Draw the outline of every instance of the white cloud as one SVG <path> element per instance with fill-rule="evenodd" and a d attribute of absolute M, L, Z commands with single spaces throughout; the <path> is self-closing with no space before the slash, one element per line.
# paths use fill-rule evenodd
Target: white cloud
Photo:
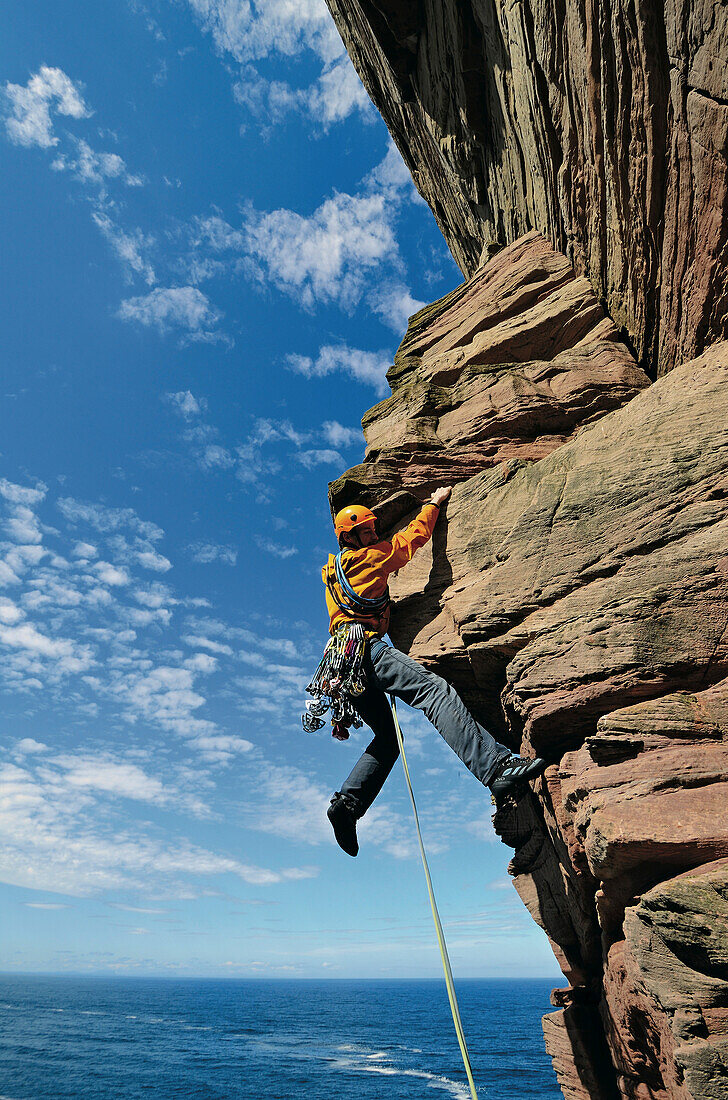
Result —
<path fill-rule="evenodd" d="M 407 287 L 400 283 L 388 285 L 381 285 L 370 291 L 367 296 L 368 303 L 373 312 L 379 315 L 387 326 L 397 333 L 403 335 L 407 328 L 409 319 L 427 304 L 423 301 L 415 299 Z"/>
<path fill-rule="evenodd" d="M 94 895 L 109 889 L 155 887 L 165 882 L 167 888 L 182 889 L 186 878 L 231 875 L 254 885 L 266 885 L 315 876 L 315 869 L 296 867 L 273 870 L 208 850 L 181 839 L 165 843 L 154 836 L 147 835 L 143 826 L 126 827 L 125 818 L 92 820 L 91 814 L 100 796 L 142 791 L 133 777 L 117 775 L 110 783 L 117 788 L 111 792 L 97 786 L 104 778 L 97 772 L 87 772 L 90 782 L 76 785 L 68 780 L 69 775 L 83 776 L 83 770 L 41 767 L 36 772 L 10 764 L 0 765 L 0 831 L 4 837 L 0 852 L 0 880 L 14 885 L 76 895 Z"/>
<path fill-rule="evenodd" d="M 322 0 L 189 0 L 190 5 L 200 18 L 203 28 L 211 34 L 220 55 L 230 55 L 241 67 L 233 91 L 237 101 L 266 127 L 279 121 L 288 111 L 296 111 L 310 118 L 324 129 L 358 111 L 367 119 L 375 118 L 372 106 L 344 49 L 330 14 Z M 322 70 L 311 84 L 296 87 L 279 79 L 269 80 L 256 64 L 274 56 L 299 60 L 305 54 L 313 55 Z"/>
<path fill-rule="evenodd" d="M 423 201 L 415 190 L 410 173 L 401 155 L 394 142 L 390 140 L 384 158 L 370 172 L 365 178 L 365 184 L 375 190 L 380 190 L 389 195 L 405 194 L 411 201 L 418 202 Z"/>
<path fill-rule="evenodd" d="M 69 755 L 56 756 L 52 764 L 63 772 L 63 781 L 71 787 L 109 793 L 117 796 L 134 800 L 159 804 L 166 802 L 173 796 L 157 778 L 148 775 L 134 763 L 116 761 L 102 756 Z"/>
<path fill-rule="evenodd" d="M 154 237 L 145 234 L 138 228 L 130 231 L 126 231 L 117 226 L 105 212 L 96 210 L 92 215 L 93 220 L 104 236 L 109 242 L 114 252 L 125 267 L 135 274 L 140 276 L 148 285 L 152 285 L 156 280 L 155 272 L 150 262 L 144 257 L 144 252 L 152 247 L 154 243 Z"/>
<path fill-rule="evenodd" d="M 232 468 L 235 464 L 235 458 L 228 449 L 218 444 L 211 443 L 203 447 L 198 454 L 198 460 L 202 468 L 210 470 L 215 468 L 226 469 Z"/>
<path fill-rule="evenodd" d="M 3 478 L 0 481 L 0 494 L 8 501 L 13 504 L 28 506 L 41 503 L 47 492 L 47 486 L 39 481 L 34 488 L 18 485 Z"/>
<path fill-rule="evenodd" d="M 349 428 L 342 425 L 336 421 L 325 421 L 322 426 L 322 433 L 326 442 L 335 448 L 353 446 L 363 446 L 363 436 L 361 428 Z"/>
<path fill-rule="evenodd" d="M 190 634 L 183 636 L 182 641 L 192 647 L 199 647 L 209 649 L 212 653 L 229 656 L 233 655 L 233 649 L 228 645 L 214 641 L 203 636 Z"/>
<path fill-rule="evenodd" d="M 341 121 L 358 110 L 365 118 L 374 117 L 371 102 L 348 56 L 344 55 L 322 74 L 317 82 L 307 93 L 308 109 L 312 116 L 320 121 L 326 129 L 333 123 Z"/>
<path fill-rule="evenodd" d="M 397 266 L 398 250 L 393 228 L 394 211 L 383 192 L 354 196 L 340 192 L 328 199 L 308 218 L 286 208 L 264 214 L 250 209 L 245 218 L 246 250 L 252 262 L 251 272 L 260 280 L 267 280 L 282 291 L 292 295 L 306 308 L 312 308 L 315 303 L 337 303 L 349 310 L 356 305 L 364 292 L 369 274 L 384 264 Z"/>
<path fill-rule="evenodd" d="M 237 754 L 245 754 L 251 751 L 254 746 L 250 741 L 233 735 L 208 735 L 195 738 L 192 743 L 201 753 L 203 758 L 213 763 L 227 763 Z"/>
<path fill-rule="evenodd" d="M 100 561 L 94 567 L 97 576 L 102 583 L 112 586 L 121 586 L 130 584 L 130 577 L 126 570 L 117 567 L 108 562 Z"/>
<path fill-rule="evenodd" d="M 73 640 L 65 638 L 52 638 L 41 632 L 30 622 L 15 626 L 0 625 L 0 644 L 10 649 L 18 650 L 34 658 L 44 659 L 54 662 L 57 669 L 63 673 L 76 673 L 84 671 L 92 665 L 92 652 L 88 646 L 77 645 Z"/>
<path fill-rule="evenodd" d="M 39 544 L 42 540 L 42 532 L 36 516 L 31 509 L 21 505 L 15 505 L 13 515 L 5 523 L 5 528 L 11 539 L 22 544 Z"/>
<path fill-rule="evenodd" d="M 299 552 L 297 547 L 281 545 L 280 543 L 271 540 L 256 536 L 255 541 L 259 548 L 265 552 L 281 559 L 286 559 L 293 556 Z"/>
<path fill-rule="evenodd" d="M 91 113 L 84 102 L 79 87 L 59 68 L 41 66 L 38 72 L 29 78 L 27 85 L 23 86 L 7 83 L 4 89 L 4 95 L 8 110 L 5 122 L 8 135 L 14 143 L 28 147 L 50 148 L 58 143 L 58 138 L 54 135 L 51 117 L 51 108 L 58 114 L 78 119 L 89 117 Z"/>
<path fill-rule="evenodd" d="M 103 186 L 108 179 L 117 179 L 128 186 L 137 187 L 143 184 L 141 177 L 130 173 L 122 157 L 114 153 L 100 153 L 95 151 L 82 139 L 75 139 L 77 154 L 74 158 L 61 153 L 50 165 L 55 171 L 70 171 L 83 183 Z"/>
<path fill-rule="evenodd" d="M 344 55 L 326 66 L 317 80 L 308 87 L 298 89 L 281 80 L 267 80 L 251 64 L 243 67 L 240 80 L 233 85 L 233 93 L 238 103 L 264 124 L 279 123 L 289 112 L 294 111 L 310 118 L 325 132 L 334 124 L 342 121 L 357 111 L 365 121 L 374 121 L 375 116 L 368 96 L 348 56 Z"/>
<path fill-rule="evenodd" d="M 75 557 L 83 559 L 90 559 L 98 556 L 98 551 L 94 545 L 79 540 L 76 544 L 72 552 Z"/>
<path fill-rule="evenodd" d="M 182 330 L 187 339 L 207 342 L 225 339 L 215 328 L 223 316 L 197 287 L 185 286 L 183 287 L 156 288 L 147 295 L 124 299 L 117 314 L 123 320 L 134 321 L 146 327 L 155 327 L 161 335 L 173 329 Z"/>
<path fill-rule="evenodd" d="M 207 563 L 217 562 L 231 566 L 235 566 L 238 554 L 237 548 L 233 546 L 198 542 L 190 545 L 188 549 L 194 562 Z"/>
<path fill-rule="evenodd" d="M 338 451 L 331 449 L 309 449 L 298 453 L 296 457 L 299 462 L 307 469 L 311 469 L 319 465 L 332 465 L 344 466 L 344 461 L 343 457 Z"/>
<path fill-rule="evenodd" d="M 291 353 L 286 357 L 289 368 L 309 378 L 323 377 L 336 372 L 342 372 L 365 384 L 372 385 L 380 396 L 384 396 L 388 389 L 386 374 L 391 365 L 391 358 L 386 351 L 370 352 L 343 345 L 326 345 L 321 347 L 316 358 Z"/>
<path fill-rule="evenodd" d="M 201 414 L 206 409 L 207 404 L 204 398 L 196 398 L 189 390 L 172 393 L 166 393 L 165 398 L 182 417 L 187 420 L 191 419 Z"/>
<path fill-rule="evenodd" d="M 34 754 L 48 751 L 48 746 L 43 743 L 39 742 L 32 738 L 23 738 L 15 745 L 15 751 L 16 755 Z"/>
<path fill-rule="evenodd" d="M 408 173 L 397 150 L 390 141 L 385 158 L 362 180 L 358 194 L 336 193 L 307 217 L 286 208 L 265 213 L 249 208 L 244 213 L 242 251 L 246 254 L 248 271 L 253 278 L 271 283 L 283 292 L 293 295 L 304 308 L 311 309 L 315 303 L 336 303 L 346 309 L 353 309 L 365 294 L 375 274 L 378 287 L 385 282 L 397 301 L 387 313 L 383 300 L 375 295 L 370 304 L 392 324 L 410 304 L 419 305 L 396 277 L 403 268 L 394 231 L 402 202 L 411 201 L 415 193 Z"/>
<path fill-rule="evenodd" d="M 262 59 L 274 52 L 289 56 L 296 56 L 305 50 L 310 50 L 325 62 L 331 62 L 342 54 L 343 46 L 330 16 L 322 0 L 189 0 L 190 5 L 201 20 L 204 29 L 211 33 L 217 49 L 222 53 L 229 53 L 240 63 Z"/>
<path fill-rule="evenodd" d="M 115 532 L 125 527 L 144 540 L 159 541 L 164 537 L 164 531 L 154 523 L 141 519 L 132 508 L 115 508 L 95 503 L 85 503 L 68 497 L 57 500 L 57 507 L 68 521 L 74 524 L 87 524 L 102 533 Z"/>
<path fill-rule="evenodd" d="M 13 601 L 6 597 L 0 597 L 0 622 L 7 624 L 13 624 L 24 618 L 24 613 Z"/>
<path fill-rule="evenodd" d="M 137 562 L 143 567 L 151 571 L 160 573 L 164 573 L 173 567 L 171 562 L 165 557 L 152 548 L 147 549 L 142 549 L 134 551 L 134 556 Z"/>

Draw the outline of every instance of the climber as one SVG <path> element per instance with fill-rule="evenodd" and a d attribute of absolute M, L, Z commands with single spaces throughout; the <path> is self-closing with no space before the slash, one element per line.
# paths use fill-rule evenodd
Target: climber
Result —
<path fill-rule="evenodd" d="M 387 693 L 422 711 L 466 766 L 499 800 L 543 772 L 546 764 L 541 758 L 529 759 L 514 755 L 475 720 L 451 685 L 384 641 L 390 615 L 388 577 L 402 568 L 431 537 L 441 508 L 451 494 L 451 488 L 439 488 L 428 500 L 414 520 L 390 540 L 379 539 L 376 515 L 359 504 L 342 509 L 335 517 L 335 530 L 342 553 L 331 556 L 322 571 L 332 636 L 346 624 L 361 623 L 369 640 L 362 663 L 367 682 L 362 694 L 352 697 L 353 708 L 375 734 L 327 810 L 339 846 L 352 857 L 358 854 L 356 822 L 374 802 L 399 754 Z M 335 725 L 333 735 L 342 738 Z"/>

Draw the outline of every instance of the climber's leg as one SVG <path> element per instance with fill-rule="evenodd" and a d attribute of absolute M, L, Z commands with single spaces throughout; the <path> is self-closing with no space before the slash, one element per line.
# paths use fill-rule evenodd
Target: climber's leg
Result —
<path fill-rule="evenodd" d="M 398 756 L 399 751 L 391 711 L 386 695 L 372 680 L 371 673 L 365 692 L 354 701 L 359 715 L 374 733 L 374 737 L 357 762 L 342 786 L 340 794 L 344 797 L 356 817 L 360 817 L 369 808 L 382 787 Z"/>
<path fill-rule="evenodd" d="M 496 741 L 489 732 L 476 721 L 467 709 L 457 693 L 444 679 L 428 671 L 416 662 L 396 649 L 377 639 L 371 643 L 370 684 L 422 711 L 471 772 L 487 786 L 511 757 L 510 750 Z"/>

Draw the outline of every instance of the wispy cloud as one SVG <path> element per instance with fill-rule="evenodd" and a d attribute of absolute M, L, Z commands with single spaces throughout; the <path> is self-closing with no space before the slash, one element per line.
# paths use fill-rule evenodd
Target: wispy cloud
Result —
<path fill-rule="evenodd" d="M 342 425 L 337 421 L 325 421 L 322 425 L 322 433 L 325 440 L 334 448 L 356 446 L 363 446 L 363 435 L 360 427 L 354 428 L 349 428 Z"/>
<path fill-rule="evenodd" d="M 67 781 L 62 769 L 30 769 L 10 764 L 0 766 L 0 825 L 4 841 L 0 853 L 0 879 L 18 886 L 82 896 L 122 887 L 166 889 L 173 892 L 187 891 L 189 879 L 228 875 L 254 885 L 270 885 L 285 881 L 295 881 L 316 874 L 312 868 L 292 867 L 274 870 L 205 849 L 182 839 L 166 843 L 138 826 L 130 830 L 121 819 L 94 820 L 92 812 L 98 789 L 80 788 Z"/>
<path fill-rule="evenodd" d="M 185 340 L 208 342 L 230 341 L 217 327 L 223 315 L 215 308 L 205 294 L 193 286 L 163 288 L 157 287 L 146 295 L 125 299 L 119 307 L 118 316 L 123 320 L 135 322 L 146 327 L 154 327 L 161 335 L 173 331 L 181 332 Z"/>
<path fill-rule="evenodd" d="M 337 450 L 328 448 L 326 449 L 310 449 L 299 452 L 297 456 L 297 461 L 301 463 L 305 468 L 310 469 L 320 465 L 334 465 L 342 468 L 345 464 L 343 457 Z"/>
<path fill-rule="evenodd" d="M 220 431 L 202 417 L 207 406 L 204 400 L 194 397 L 189 390 L 174 394 L 167 394 L 165 400 L 186 424 L 181 437 L 189 444 L 198 467 L 206 472 L 230 471 L 241 485 L 255 490 L 261 499 L 270 499 L 276 476 L 281 469 L 282 455 L 308 469 L 324 464 L 344 465 L 344 459 L 335 446 L 348 446 L 354 441 L 351 431 L 334 421 L 327 421 L 317 430 L 300 430 L 288 419 L 256 418 L 247 436 L 238 442 L 226 444 L 220 441 Z M 211 544 L 197 543 L 191 548 L 194 560 L 201 561 L 221 560 L 234 565 L 238 553 L 231 548 L 219 548 Z M 270 550 L 271 543 L 261 540 L 259 546 L 281 557 L 280 549 Z M 314 445 L 322 443 L 333 444 L 326 447 Z"/>
<path fill-rule="evenodd" d="M 347 55 L 325 4 L 317 0 L 307 0 L 294 4 L 285 0 L 187 0 L 207 33 L 211 33 L 217 52 L 241 66 L 233 87 L 236 99 L 267 128 L 291 111 L 302 113 L 324 129 L 356 112 L 367 118 L 373 115 L 371 105 Z M 321 67 L 319 75 L 308 85 L 296 86 L 279 79 L 270 80 L 257 64 L 271 58 L 298 60 L 306 55 Z"/>
<path fill-rule="evenodd" d="M 150 286 L 157 280 L 152 263 L 144 256 L 153 246 L 155 242 L 153 237 L 144 233 L 138 228 L 126 231 L 114 223 L 107 213 L 98 209 L 92 215 L 93 220 L 111 246 L 114 252 L 123 265 L 132 273 L 141 277 Z"/>
<path fill-rule="evenodd" d="M 189 420 L 201 414 L 207 407 L 205 399 L 195 397 L 189 390 L 172 393 L 166 393 L 165 399 L 184 419 Z"/>
<path fill-rule="evenodd" d="M 379 395 L 386 394 L 388 387 L 386 373 L 391 365 L 391 358 L 386 351 L 371 352 L 342 345 L 323 345 L 315 358 L 293 353 L 287 355 L 286 360 L 290 369 L 309 378 L 320 378 L 338 372 L 346 374 L 360 382 L 373 386 Z"/>
<path fill-rule="evenodd" d="M 88 119 L 92 113 L 81 95 L 81 86 L 60 69 L 42 66 L 24 86 L 7 83 L 2 91 L 6 131 L 10 141 L 22 146 L 56 150 L 50 166 L 54 171 L 68 173 L 81 187 L 91 207 L 92 220 L 108 243 L 130 280 L 137 276 L 151 287 L 157 280 L 149 254 L 156 244 L 154 236 L 137 227 L 129 228 L 119 224 L 120 205 L 110 194 L 111 188 L 118 185 L 128 188 L 141 187 L 145 181 L 139 173 L 131 171 L 120 153 L 94 149 L 86 139 L 54 125 L 57 115 L 80 120 Z"/>
<path fill-rule="evenodd" d="M 233 86 L 234 99 L 266 128 L 281 122 L 289 113 L 295 112 L 308 118 L 326 133 L 332 125 L 343 121 L 354 113 L 359 113 L 363 121 L 374 122 L 374 113 L 370 100 L 348 56 L 346 54 L 326 65 L 318 78 L 309 86 L 301 88 L 280 80 L 269 80 L 262 76 L 253 65 L 244 65 L 240 78 Z"/>
<path fill-rule="evenodd" d="M 238 551 L 234 546 L 200 542 L 195 542 L 188 547 L 192 560 L 199 563 L 206 564 L 216 562 L 230 566 L 236 566 Z"/>
<path fill-rule="evenodd" d="M 115 153 L 97 152 L 83 139 L 73 139 L 76 151 L 75 155 L 59 154 L 50 165 L 54 171 L 68 171 L 83 183 L 103 186 L 108 180 L 118 180 L 127 186 L 140 187 L 144 182 L 140 176 L 130 173 L 121 155 Z"/>
<path fill-rule="evenodd" d="M 391 283 L 376 286 L 368 292 L 367 299 L 369 305 L 373 312 L 380 316 L 384 323 L 395 332 L 402 333 L 406 331 L 410 318 L 427 304 L 423 301 L 416 299 L 404 284 L 395 281 Z"/>
<path fill-rule="evenodd" d="M 258 536 L 255 540 L 257 546 L 266 553 L 284 560 L 289 558 L 295 555 L 299 552 L 297 547 L 284 545 L 278 542 Z"/>
<path fill-rule="evenodd" d="M 243 224 L 245 247 L 250 275 L 294 296 L 305 308 L 312 309 L 315 303 L 335 303 L 348 310 L 353 309 L 365 295 L 372 309 L 381 315 L 388 324 L 398 324 L 403 311 L 412 303 L 418 305 L 401 281 L 402 265 L 395 233 L 396 224 L 403 204 L 417 199 L 410 177 L 395 146 L 390 141 L 385 158 L 364 177 L 356 194 L 336 193 L 307 217 L 287 208 L 263 213 L 248 207 Z M 371 299 L 367 293 L 375 271 L 378 287 L 387 284 L 396 301 L 393 308 L 388 309 L 378 290 Z"/>

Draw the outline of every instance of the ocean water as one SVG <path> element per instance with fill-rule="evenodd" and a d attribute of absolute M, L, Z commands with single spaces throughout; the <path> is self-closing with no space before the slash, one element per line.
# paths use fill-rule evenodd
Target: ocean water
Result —
<path fill-rule="evenodd" d="M 89 1100 L 135 1100 L 139 1098 L 209 1100 L 470 1100 L 442 981 L 275 981 L 116 979 L 26 976 L 0 977 L 0 1100 L 83 1098 Z M 481 1100 L 562 1100 L 543 1044 L 539 1017 L 549 1008 L 550 981 L 471 981 L 458 982 L 458 998 Z"/>

